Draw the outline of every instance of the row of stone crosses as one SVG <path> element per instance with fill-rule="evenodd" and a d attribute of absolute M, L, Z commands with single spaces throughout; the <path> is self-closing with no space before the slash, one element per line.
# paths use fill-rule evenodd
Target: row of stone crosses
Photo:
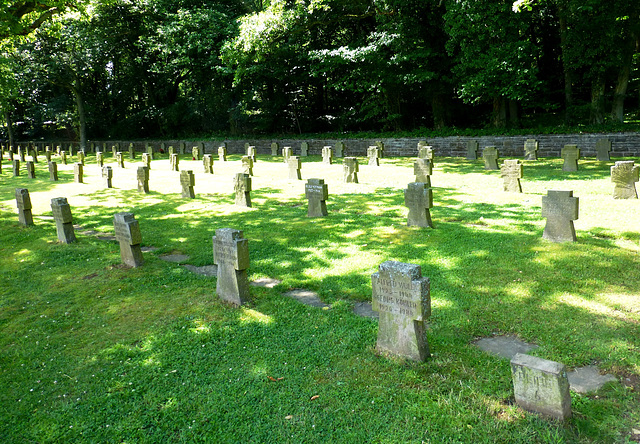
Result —
<path fill-rule="evenodd" d="M 380 313 L 376 349 L 383 353 L 420 361 L 426 360 L 430 355 L 426 331 L 426 322 L 431 312 L 429 278 L 422 277 L 420 265 L 388 261 L 380 265 L 377 273 L 372 274 L 372 308 Z M 511 361 L 512 377 L 516 402 L 525 409 L 564 420 L 571 415 L 571 401 L 565 366 L 559 363 L 518 353 Z M 235 305 L 242 305 L 250 300 L 250 288 L 247 276 L 249 265 L 249 252 L 248 241 L 240 230 L 224 228 L 217 229 L 213 241 L 213 261 L 218 266 L 216 292 L 221 299 Z M 543 237 L 552 240 L 576 240 L 573 222 L 578 216 L 578 198 L 573 197 L 573 192 L 549 190 L 547 195 L 542 197 L 542 211 L 547 220 Z M 405 201 L 409 207 L 408 225 L 432 226 L 428 210 L 432 201 L 430 179 L 433 156 L 429 146 L 423 145 L 415 166 L 416 174 L 423 181 L 411 183 L 405 191 Z M 132 213 L 116 213 L 114 217 L 114 233 L 119 243 L 122 263 L 137 268 L 143 264 L 141 247 L 142 239 L 138 222 Z M 58 238 L 63 243 L 75 242 L 71 210 L 66 198 L 54 198 L 51 202 Z M 310 216 L 326 216 L 327 187 L 323 180 L 312 178 L 306 186 Z M 16 189 L 16 197 L 20 222 L 27 226 L 33 224 L 28 189 Z M 246 173 L 242 173 L 245 179 L 250 179 Z"/>
<path fill-rule="evenodd" d="M 427 321 L 431 314 L 430 279 L 422 276 L 420 265 L 391 261 L 387 261 L 379 265 L 378 272 L 372 274 L 372 309 L 379 313 L 378 330 L 376 348 L 380 353 L 418 361 L 425 361 L 430 355 L 427 333 Z M 571 416 L 571 401 L 565 365 L 524 354 L 517 354 L 511 362 L 513 384 L 517 403 L 525 409 L 560 419 Z M 240 306 L 250 301 L 250 287 L 247 274 L 249 266 L 249 245 L 241 230 L 224 228 L 216 230 L 213 240 L 213 261 L 217 268 L 216 293 L 220 299 L 236 306 Z M 131 267 L 143 266 L 142 239 L 139 224 L 133 213 L 116 213 L 113 220 L 115 236 L 120 245 L 121 262 Z M 76 242 L 71 211 L 66 198 L 53 198 L 51 204 L 59 240 L 64 243 Z M 16 197 L 20 210 L 19 220 L 26 225 L 33 224 L 29 194 L 26 189 L 16 189 Z"/>

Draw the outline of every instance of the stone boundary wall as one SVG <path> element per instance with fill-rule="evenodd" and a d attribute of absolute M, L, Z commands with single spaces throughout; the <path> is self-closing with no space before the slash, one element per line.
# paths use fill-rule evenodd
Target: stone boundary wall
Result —
<path fill-rule="evenodd" d="M 323 146 L 335 146 L 340 140 L 346 145 L 346 156 L 366 156 L 367 148 L 379 140 L 385 144 L 385 157 L 412 157 L 417 155 L 417 142 L 426 140 L 433 148 L 435 156 L 466 157 L 466 141 L 475 140 L 479 142 L 480 153 L 485 146 L 497 146 L 500 157 L 522 157 L 524 153 L 524 143 L 526 139 L 536 139 L 539 143 L 538 157 L 559 157 L 564 145 L 575 144 L 580 148 L 582 157 L 596 157 L 595 142 L 600 139 L 609 139 L 612 143 L 611 157 L 640 157 L 640 132 L 628 132 L 626 133 L 604 133 L 553 135 L 495 136 L 461 136 L 425 138 L 339 139 L 297 139 L 291 138 L 279 139 L 211 140 L 151 140 L 145 141 L 99 140 L 89 141 L 100 147 L 106 142 L 108 152 L 114 143 L 120 143 L 121 151 L 127 152 L 129 144 L 133 142 L 136 152 L 144 152 L 146 144 L 151 144 L 157 151 L 163 142 L 166 149 L 173 145 L 177 153 L 180 143 L 184 143 L 189 154 L 192 147 L 200 143 L 204 144 L 204 154 L 217 154 L 217 148 L 226 141 L 228 154 L 244 154 L 245 143 L 255 146 L 258 154 L 271 154 L 271 142 L 279 142 L 280 150 L 286 146 L 293 147 L 293 155 L 300 155 L 300 146 L 303 141 L 309 143 L 309 155 L 320 156 Z M 70 142 L 38 142 L 39 146 L 49 145 L 53 147 L 59 145 L 68 146 Z M 78 146 L 77 141 L 74 146 Z"/>

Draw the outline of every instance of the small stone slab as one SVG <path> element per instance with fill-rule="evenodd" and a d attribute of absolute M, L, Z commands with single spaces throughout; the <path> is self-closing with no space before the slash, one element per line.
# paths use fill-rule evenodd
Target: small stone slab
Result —
<path fill-rule="evenodd" d="M 358 316 L 371 318 L 378 319 L 380 315 L 372 309 L 372 304 L 369 302 L 359 302 L 354 305 L 353 312 Z"/>
<path fill-rule="evenodd" d="M 296 300 L 305 305 L 311 306 L 324 309 L 329 309 L 330 306 L 322 302 L 316 293 L 308 290 L 300 289 L 294 289 L 294 290 L 284 293 L 284 296 L 292 298 Z"/>
<path fill-rule="evenodd" d="M 168 254 L 170 255 L 165 255 L 159 256 L 159 258 L 165 261 L 175 263 L 180 263 L 188 261 L 190 258 L 190 256 L 182 254 Z"/>
<path fill-rule="evenodd" d="M 515 337 L 509 336 L 497 336 L 493 337 L 483 338 L 475 342 L 475 345 L 482 350 L 491 354 L 510 360 L 518 353 L 525 354 L 538 347 L 538 346 L 524 342 Z"/>
<path fill-rule="evenodd" d="M 575 392 L 583 394 L 596 391 L 602 387 L 605 384 L 612 381 L 617 381 L 616 377 L 609 374 L 601 375 L 598 368 L 595 366 L 584 366 L 586 367 L 577 368 L 572 371 L 567 373 L 567 376 L 569 381 L 570 389 Z"/>
<path fill-rule="evenodd" d="M 158 250 L 158 247 L 148 246 L 144 247 L 141 247 L 141 251 L 144 252 L 150 252 Z"/>
<path fill-rule="evenodd" d="M 282 282 L 281 280 L 269 278 L 261 278 L 254 281 L 250 282 L 250 285 L 255 287 L 274 288 L 274 287 Z"/>
<path fill-rule="evenodd" d="M 217 265 L 195 266 L 187 264 L 184 264 L 183 267 L 194 273 L 205 276 L 212 277 L 216 277 L 218 269 Z"/>

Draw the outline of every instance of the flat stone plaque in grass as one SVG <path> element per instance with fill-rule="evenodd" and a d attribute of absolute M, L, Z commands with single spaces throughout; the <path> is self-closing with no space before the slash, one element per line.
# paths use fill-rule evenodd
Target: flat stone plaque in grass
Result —
<path fill-rule="evenodd" d="M 430 283 L 428 278 L 422 277 L 421 272 L 421 266 L 393 261 L 387 261 L 379 265 L 379 272 L 372 274 L 372 309 L 379 313 L 379 323 L 376 349 L 380 352 L 419 361 L 425 361 L 430 355 L 426 332 L 426 319 L 431 315 L 430 294 Z"/>
<path fill-rule="evenodd" d="M 311 306 L 323 309 L 329 309 L 330 306 L 321 301 L 317 294 L 313 291 L 301 289 L 295 289 L 288 292 L 284 293 L 284 296 L 292 298 L 305 305 Z"/>
<path fill-rule="evenodd" d="M 488 353 L 511 360 L 516 354 L 520 353 L 524 354 L 538 347 L 532 344 L 527 343 L 513 336 L 495 336 L 493 337 L 481 338 L 475 342 L 475 345 L 482 350 Z"/>

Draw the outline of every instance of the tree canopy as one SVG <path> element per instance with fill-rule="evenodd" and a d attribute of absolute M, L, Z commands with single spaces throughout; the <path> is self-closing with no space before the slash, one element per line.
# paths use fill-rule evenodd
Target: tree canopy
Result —
<path fill-rule="evenodd" d="M 164 0 L 46 1 L 33 3 L 4 1 L 0 10 L 0 108 L 3 112 L 5 137 L 49 138 L 66 136 L 85 142 L 87 138 L 124 137 L 151 137 L 370 131 L 529 126 L 570 123 L 616 124 L 639 116 L 640 3 L 636 1 L 568 0 L 404 0 Z"/>

